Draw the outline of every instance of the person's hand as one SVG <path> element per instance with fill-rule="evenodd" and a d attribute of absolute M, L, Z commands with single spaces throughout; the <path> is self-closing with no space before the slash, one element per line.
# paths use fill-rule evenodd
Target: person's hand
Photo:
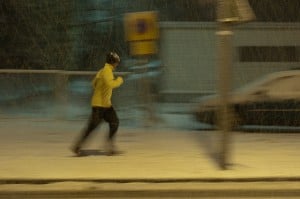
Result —
<path fill-rule="evenodd" d="M 122 84 L 124 82 L 123 78 L 119 76 L 118 78 L 117 76 L 117 81 L 118 81 Z"/>

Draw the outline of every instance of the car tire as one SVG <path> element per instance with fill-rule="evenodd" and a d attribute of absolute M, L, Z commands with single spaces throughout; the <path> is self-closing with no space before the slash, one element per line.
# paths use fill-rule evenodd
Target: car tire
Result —
<path fill-rule="evenodd" d="M 231 128 L 232 130 L 236 130 L 240 128 L 240 127 L 243 123 L 243 119 L 241 117 L 237 112 L 233 110 L 231 114 Z"/>
<path fill-rule="evenodd" d="M 241 126 L 243 121 L 239 114 L 235 111 L 233 110 L 229 112 L 230 115 L 229 116 L 230 120 L 229 118 L 230 124 L 229 129 L 232 130 L 237 130 Z M 221 129 L 222 127 L 218 117 L 218 114 L 215 113 L 214 119 L 215 117 L 214 125 L 217 127 L 215 128 Z"/>

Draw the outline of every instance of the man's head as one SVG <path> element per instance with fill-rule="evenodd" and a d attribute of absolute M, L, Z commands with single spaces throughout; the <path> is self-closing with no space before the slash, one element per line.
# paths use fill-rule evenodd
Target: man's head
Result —
<path fill-rule="evenodd" d="M 120 58 L 118 54 L 114 52 L 109 52 L 106 56 L 106 63 L 113 65 L 115 68 L 120 62 Z"/>

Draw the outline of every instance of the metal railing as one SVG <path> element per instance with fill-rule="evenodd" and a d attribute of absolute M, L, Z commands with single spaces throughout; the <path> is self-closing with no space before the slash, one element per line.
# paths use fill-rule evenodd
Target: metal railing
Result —
<path fill-rule="evenodd" d="M 91 80 L 98 71 L 75 71 L 53 70 L 27 70 L 5 69 L 0 69 L 0 115 L 3 117 L 28 117 L 39 117 L 39 116 L 65 119 L 86 117 L 90 110 L 90 99 L 92 92 Z M 118 109 L 123 109 L 137 102 L 137 81 L 131 81 L 126 83 L 114 91 L 113 103 Z M 125 77 L 129 75 L 129 72 L 115 72 L 115 76 L 121 76 Z"/>

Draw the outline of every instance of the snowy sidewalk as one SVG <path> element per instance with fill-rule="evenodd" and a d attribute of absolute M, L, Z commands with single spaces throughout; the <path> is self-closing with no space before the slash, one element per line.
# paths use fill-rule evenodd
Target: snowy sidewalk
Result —
<path fill-rule="evenodd" d="M 36 181 L 98 181 L 107 182 L 122 181 L 126 182 L 177 181 L 226 181 L 285 180 L 300 180 L 300 160 L 299 156 L 300 142 L 300 133 L 250 133 L 234 132 L 231 146 L 230 165 L 227 170 L 221 170 L 213 155 L 215 151 L 217 142 L 216 137 L 218 131 L 187 131 L 168 128 L 121 128 L 117 139 L 118 147 L 125 153 L 118 156 L 106 156 L 101 153 L 94 153 L 93 150 L 102 149 L 107 126 L 103 125 L 87 144 L 87 149 L 91 150 L 91 155 L 84 157 L 74 157 L 69 148 L 86 121 L 34 120 L 21 120 L 2 119 L 0 123 L 1 127 L 0 152 L 0 182 L 5 183 Z"/>

